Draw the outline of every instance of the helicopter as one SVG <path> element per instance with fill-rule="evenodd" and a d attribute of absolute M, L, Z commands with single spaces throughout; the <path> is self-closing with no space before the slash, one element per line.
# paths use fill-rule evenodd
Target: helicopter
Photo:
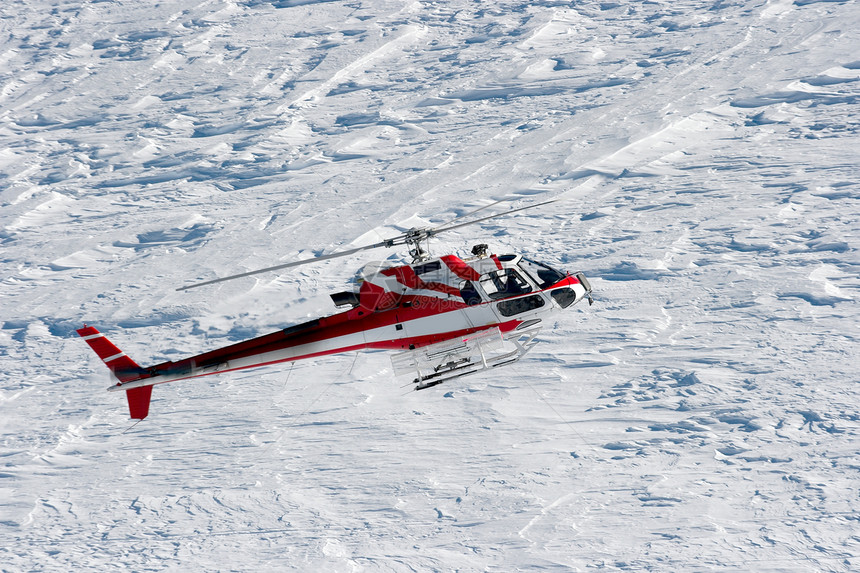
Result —
<path fill-rule="evenodd" d="M 338 313 L 290 326 L 281 330 L 176 361 L 141 367 L 94 327 L 86 325 L 76 331 L 107 366 L 114 382 L 107 391 L 125 391 L 131 418 L 140 421 L 148 416 L 153 385 L 360 350 L 379 349 L 398 351 L 390 357 L 395 376 L 409 375 L 415 390 L 424 390 L 463 376 L 514 363 L 536 345 L 542 322 L 548 315 L 587 299 L 592 304 L 592 287 L 583 272 L 565 273 L 519 254 L 491 254 L 486 244 L 475 245 L 466 259 L 452 254 L 436 257 L 430 255 L 429 240 L 440 233 L 555 202 L 555 199 L 464 222 L 455 222 L 502 202 L 504 198 L 432 228 L 412 228 L 400 235 L 373 244 L 180 287 L 178 292 L 234 279 L 350 255 L 370 249 L 405 245 L 413 261 L 409 264 L 369 263 L 356 273 L 355 290 L 330 294 Z"/>

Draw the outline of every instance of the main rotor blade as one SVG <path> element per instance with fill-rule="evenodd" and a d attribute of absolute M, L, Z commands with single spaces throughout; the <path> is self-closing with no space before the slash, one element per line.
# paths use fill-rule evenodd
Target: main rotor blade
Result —
<path fill-rule="evenodd" d="M 519 208 L 509 210 L 505 212 L 489 216 L 458 224 L 440 228 L 439 227 L 430 229 L 428 231 L 428 236 L 434 236 L 440 233 L 452 230 L 458 228 L 488 220 L 508 215 L 516 212 L 534 208 L 559 201 L 559 199 L 554 199 L 547 201 Z"/>
<path fill-rule="evenodd" d="M 350 255 L 361 251 L 385 246 L 389 246 L 400 237 L 374 244 L 320 256 L 282 264 L 256 270 L 202 282 L 182 287 L 175 289 L 178 291 L 183 291 L 235 279 L 254 275 L 276 270 L 303 265 L 304 264 L 322 261 Z"/>
<path fill-rule="evenodd" d="M 443 227 L 452 223 L 457 220 L 465 218 L 485 209 L 495 206 L 501 203 L 515 200 L 515 198 L 503 198 L 505 199 L 498 200 L 488 204 L 469 212 L 455 217 L 444 223 L 437 225 L 437 227 Z"/>
<path fill-rule="evenodd" d="M 534 208 L 556 202 L 558 199 L 551 200 L 536 204 L 509 210 L 505 212 L 453 225 L 450 223 L 473 214 L 484 209 L 509 200 L 510 199 L 502 199 L 455 218 L 434 228 L 425 229 L 415 229 L 411 231 L 418 231 L 418 235 L 407 233 L 373 244 L 320 256 L 282 264 L 189 285 L 175 289 L 178 291 L 182 291 L 263 273 L 346 256 L 362 251 L 382 247 L 391 247 L 397 245 L 407 244 L 411 240 L 423 240 L 443 232 L 488 220 L 508 215 L 516 212 Z"/>

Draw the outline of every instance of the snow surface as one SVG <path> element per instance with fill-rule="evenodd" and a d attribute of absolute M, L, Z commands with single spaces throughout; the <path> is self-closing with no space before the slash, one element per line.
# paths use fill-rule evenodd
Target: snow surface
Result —
<path fill-rule="evenodd" d="M 566 570 L 697 571 L 860 571 L 858 403 L 860 151 L 860 9 L 854 1 L 772 0 L 402 2 L 285 0 L 27 1 L 0 5 L 0 460 L 0 568 L 4 571 L 134 570 L 463 571 Z M 360 353 L 155 388 L 150 418 L 131 429 L 124 398 L 106 391 L 108 372 L 73 331 L 87 321 L 143 365 L 189 355 L 334 311 L 329 299 L 369 259 L 401 256 L 386 250 L 177 294 L 178 286 L 371 242 L 416 224 L 439 223 L 503 197 L 563 202 L 440 236 L 434 251 L 466 253 L 473 243 L 488 242 L 496 252 L 521 252 L 591 278 L 597 302 L 561 313 L 536 349 L 516 366 L 411 394 L 392 379 L 388 353 Z"/>

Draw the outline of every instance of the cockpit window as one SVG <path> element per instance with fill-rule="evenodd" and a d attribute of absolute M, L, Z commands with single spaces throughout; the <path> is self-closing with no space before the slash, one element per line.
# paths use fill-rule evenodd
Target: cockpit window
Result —
<path fill-rule="evenodd" d="M 481 277 L 480 282 L 482 288 L 486 292 L 490 299 L 500 299 L 531 292 L 532 288 L 516 270 L 508 268 L 491 272 Z"/>
<path fill-rule="evenodd" d="M 544 264 L 524 258 L 522 258 L 518 265 L 531 276 L 542 290 L 549 287 L 565 278 L 564 274 Z"/>

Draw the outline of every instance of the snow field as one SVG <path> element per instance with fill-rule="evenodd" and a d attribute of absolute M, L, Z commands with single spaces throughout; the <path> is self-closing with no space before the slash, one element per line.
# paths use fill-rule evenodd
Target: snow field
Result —
<path fill-rule="evenodd" d="M 367 571 L 656 570 L 851 571 L 857 569 L 858 197 L 858 10 L 852 1 L 601 3 L 196 2 L 173 0 L 155 5 L 118 1 L 76 4 L 42 0 L 0 7 L 0 391 L 3 465 L 0 471 L 0 569 L 11 571 L 90 569 Z M 521 252 L 591 278 L 597 303 L 560 314 L 532 353 L 512 367 L 413 394 L 397 386 L 386 353 L 353 354 L 155 389 L 150 418 L 130 430 L 124 401 L 106 391 L 107 371 L 72 332 L 85 321 L 100 328 L 129 355 L 144 364 L 196 353 L 333 311 L 327 293 L 342 290 L 366 259 L 340 260 L 183 293 L 173 290 L 184 284 L 367 243 L 418 224 L 436 224 L 503 197 L 564 202 L 440 236 L 435 253 L 466 252 L 473 243 L 488 242 L 496 252 Z M 399 259 L 400 253 L 381 251 L 371 257 Z"/>

